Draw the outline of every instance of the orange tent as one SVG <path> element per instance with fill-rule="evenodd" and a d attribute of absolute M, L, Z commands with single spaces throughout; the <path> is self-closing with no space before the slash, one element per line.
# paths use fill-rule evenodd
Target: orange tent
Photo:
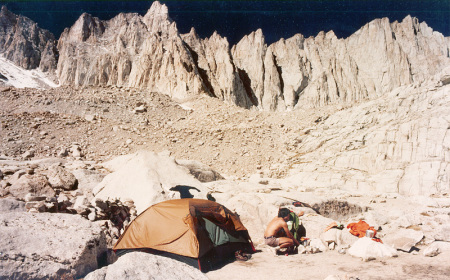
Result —
<path fill-rule="evenodd" d="M 113 248 L 115 251 L 135 249 L 150 249 L 150 252 L 164 255 L 184 261 L 201 269 L 201 263 L 211 263 L 214 259 L 223 258 L 237 250 L 248 250 L 253 248 L 248 232 L 240 220 L 238 216 L 223 206 L 213 201 L 197 199 L 178 199 L 161 202 L 148 208 L 137 217 L 126 229 Z"/>

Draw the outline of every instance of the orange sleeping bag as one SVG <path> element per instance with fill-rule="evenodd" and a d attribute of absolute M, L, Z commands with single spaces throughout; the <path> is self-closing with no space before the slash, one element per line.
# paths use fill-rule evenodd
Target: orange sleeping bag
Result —
<path fill-rule="evenodd" d="M 370 230 L 374 231 L 374 237 L 376 236 L 377 230 L 376 230 L 371 226 L 364 221 L 362 220 L 358 221 L 360 222 L 355 223 L 351 223 L 347 225 L 348 230 L 349 228 L 350 233 L 360 238 L 365 236 L 366 234 L 366 230 Z"/>

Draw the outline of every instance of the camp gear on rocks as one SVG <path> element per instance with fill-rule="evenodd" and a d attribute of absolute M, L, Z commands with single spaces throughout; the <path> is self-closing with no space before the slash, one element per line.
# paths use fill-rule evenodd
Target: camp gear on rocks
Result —
<path fill-rule="evenodd" d="M 246 261 L 250 259 L 251 257 L 251 255 L 246 253 L 241 250 L 239 250 L 235 252 L 235 259 L 238 261 Z"/>
<path fill-rule="evenodd" d="M 373 230 L 366 230 L 365 236 L 371 238 L 373 238 L 375 234 Z"/>
<path fill-rule="evenodd" d="M 360 222 L 355 223 L 351 223 L 347 225 L 347 227 L 352 234 L 359 237 L 363 237 L 366 236 L 366 231 L 368 230 L 372 230 L 374 233 L 372 237 L 376 236 L 377 231 L 363 220 L 358 221 Z"/>

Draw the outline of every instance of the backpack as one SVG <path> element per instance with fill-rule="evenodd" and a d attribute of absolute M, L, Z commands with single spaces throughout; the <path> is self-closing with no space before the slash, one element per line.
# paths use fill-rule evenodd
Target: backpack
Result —
<path fill-rule="evenodd" d="M 289 230 L 296 240 L 300 242 L 301 238 L 306 236 L 306 230 L 304 226 L 302 224 L 298 216 L 298 215 L 291 211 L 289 215 L 289 221 L 287 222 Z M 283 229 L 279 230 L 281 235 L 278 236 L 284 236 L 285 234 Z"/>

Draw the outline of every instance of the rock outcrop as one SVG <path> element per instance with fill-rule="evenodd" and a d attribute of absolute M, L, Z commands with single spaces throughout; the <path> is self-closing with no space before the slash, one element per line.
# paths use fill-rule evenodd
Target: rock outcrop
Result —
<path fill-rule="evenodd" d="M 216 32 L 209 38 L 203 40 L 199 38 L 193 28 L 190 33 L 182 37 L 189 47 L 190 53 L 194 59 L 199 72 L 211 95 L 223 100 L 248 108 L 253 105 L 247 94 L 242 80 L 234 64 L 231 56 L 229 44 L 226 38 L 222 37 Z"/>
<path fill-rule="evenodd" d="M 195 280 L 200 279 L 208 279 L 200 270 L 178 261 L 169 258 L 141 252 L 130 252 L 119 258 L 117 262 L 101 269 L 95 271 L 87 275 L 84 279 L 89 280 L 117 279 L 130 280 L 161 279 L 181 279 L 186 280 L 191 279 Z"/>
<path fill-rule="evenodd" d="M 315 37 L 304 38 L 300 33 L 288 39 L 283 39 L 269 46 L 266 46 L 260 30 L 245 37 L 232 49 L 233 59 L 240 70 L 248 74 L 252 90 L 258 101 L 257 106 L 265 110 L 289 110 L 294 108 L 323 106 L 327 104 L 348 103 L 365 99 L 371 99 L 384 94 L 399 86 L 410 84 L 414 81 L 422 81 L 427 77 L 434 75 L 450 64 L 448 38 L 444 38 L 440 33 L 434 32 L 424 22 L 419 24 L 417 19 L 408 16 L 401 23 L 395 22 L 391 24 L 387 18 L 374 20 L 366 25 L 346 39 L 338 39 L 332 31 L 327 33 L 321 32 Z M 254 50 L 249 56 L 248 49 Z"/>
<path fill-rule="evenodd" d="M 244 37 L 237 45 L 233 46 L 231 51 L 234 63 L 245 86 L 245 90 L 255 106 L 262 107 L 262 98 L 264 95 L 264 76 L 265 72 L 264 61 L 264 57 L 266 52 L 267 46 L 261 29 L 258 30 Z"/>
<path fill-rule="evenodd" d="M 155 0 L 144 17 L 134 13 L 120 14 L 110 20 L 104 21 L 85 13 L 81 15 L 74 25 L 63 32 L 55 50 L 55 41 L 49 32 L 41 30 L 29 19 L 12 14 L 3 7 L 0 16 L 3 26 L 0 35 L 0 51 L 9 59 L 26 69 L 38 67 L 47 71 L 57 68 L 57 75 L 61 85 L 88 86 L 112 86 L 142 88 L 166 94 L 175 99 L 182 100 L 202 94 L 206 94 L 245 108 L 255 107 L 261 110 L 281 111 L 322 106 L 329 104 L 347 104 L 384 95 L 397 87 L 423 81 L 450 65 L 450 40 L 417 19 L 407 16 L 403 21 L 390 23 L 388 18 L 375 19 L 347 38 L 337 38 L 333 31 L 321 32 L 315 37 L 306 38 L 301 34 L 267 45 L 260 29 L 246 36 L 237 44 L 231 47 L 226 39 L 215 32 L 210 38 L 200 39 L 193 28 L 189 34 L 180 34 L 174 21 L 170 18 L 168 7 Z"/>
<path fill-rule="evenodd" d="M 56 47 L 56 41 L 53 34 L 47 30 L 39 28 L 37 24 L 28 18 L 20 15 L 16 15 L 7 10 L 6 6 L 2 6 L 0 13 L 0 54 L 20 67 L 27 69 L 34 69 L 38 68 L 45 72 L 52 72 L 56 69 L 58 58 Z"/>
<path fill-rule="evenodd" d="M 193 28 L 189 34 L 180 35 L 174 22 L 169 18 L 167 7 L 156 1 L 144 17 L 134 14 L 122 14 L 109 21 L 101 21 L 86 14 L 82 15 L 75 25 L 62 34 L 58 47 L 61 55 L 58 66 L 59 77 L 62 84 L 82 86 L 91 85 L 112 85 L 147 88 L 181 99 L 204 93 L 245 108 L 256 107 L 262 110 L 290 110 L 305 107 L 314 107 L 337 103 L 346 104 L 383 95 L 397 87 L 417 82 L 437 73 L 450 64 L 449 54 L 449 40 L 423 23 L 408 16 L 401 22 L 390 23 L 388 18 L 377 19 L 367 24 L 348 38 L 340 39 L 331 31 L 327 33 L 321 32 L 315 37 L 305 38 L 300 34 L 267 46 L 261 29 L 245 37 L 230 49 L 227 39 L 215 33 L 209 38 L 200 39 Z"/>
<path fill-rule="evenodd" d="M 60 55 L 58 63 L 58 75 L 61 85 L 85 86 L 90 85 L 112 85 L 128 87 L 146 88 L 152 91 L 162 92 L 174 98 L 183 99 L 193 94 L 205 93 L 205 86 L 201 79 L 190 52 L 178 33 L 175 23 L 168 18 L 167 8 L 156 1 L 144 17 L 137 14 L 121 14 L 108 21 L 102 21 L 87 14 L 83 14 L 72 27 L 64 30 L 58 43 L 58 48 Z"/>
<path fill-rule="evenodd" d="M 106 241 L 100 227 L 79 216 L 74 215 L 42 213 L 37 214 L 12 212 L 0 214 L 0 242 L 1 246 L 0 263 L 0 279 L 45 279 L 80 278 L 98 267 L 106 252 Z"/>
<path fill-rule="evenodd" d="M 174 159 L 167 156 L 145 151 L 139 151 L 137 153 L 116 158 L 104 164 L 105 167 L 113 172 L 105 177 L 101 183 L 96 186 L 93 190 L 94 195 L 98 198 L 105 200 L 111 198 L 132 199 L 139 214 L 147 208 L 155 203 L 170 199 L 180 198 L 181 194 L 186 192 L 189 197 L 201 198 L 205 199 L 207 194 L 200 182 L 191 175 L 189 169 L 177 163 Z M 178 187 L 176 186 L 183 186 L 184 188 Z"/>
<path fill-rule="evenodd" d="M 317 120 L 318 128 L 313 130 L 306 129 L 301 139 L 302 145 L 292 156 L 290 163 L 292 167 L 290 181 L 301 189 L 306 187 L 321 188 L 339 188 L 361 192 L 396 193 L 408 196 L 421 196 L 444 195 L 450 191 L 448 150 L 449 144 L 449 121 L 446 116 L 449 109 L 446 100 L 450 89 L 448 85 L 442 86 L 442 77 L 446 71 L 444 70 L 441 74 L 419 86 L 418 82 L 397 88 L 382 98 L 378 98 L 324 117 Z"/>
<path fill-rule="evenodd" d="M 449 66 L 450 37 L 445 37 L 440 33 L 435 31 L 424 22 L 419 22 L 419 19 L 408 16 L 401 22 L 394 22 L 391 26 L 395 36 L 395 38 L 402 50 L 407 55 L 408 60 L 411 65 L 411 74 L 414 81 L 422 81 L 431 75 L 438 73 L 444 68 Z"/>

